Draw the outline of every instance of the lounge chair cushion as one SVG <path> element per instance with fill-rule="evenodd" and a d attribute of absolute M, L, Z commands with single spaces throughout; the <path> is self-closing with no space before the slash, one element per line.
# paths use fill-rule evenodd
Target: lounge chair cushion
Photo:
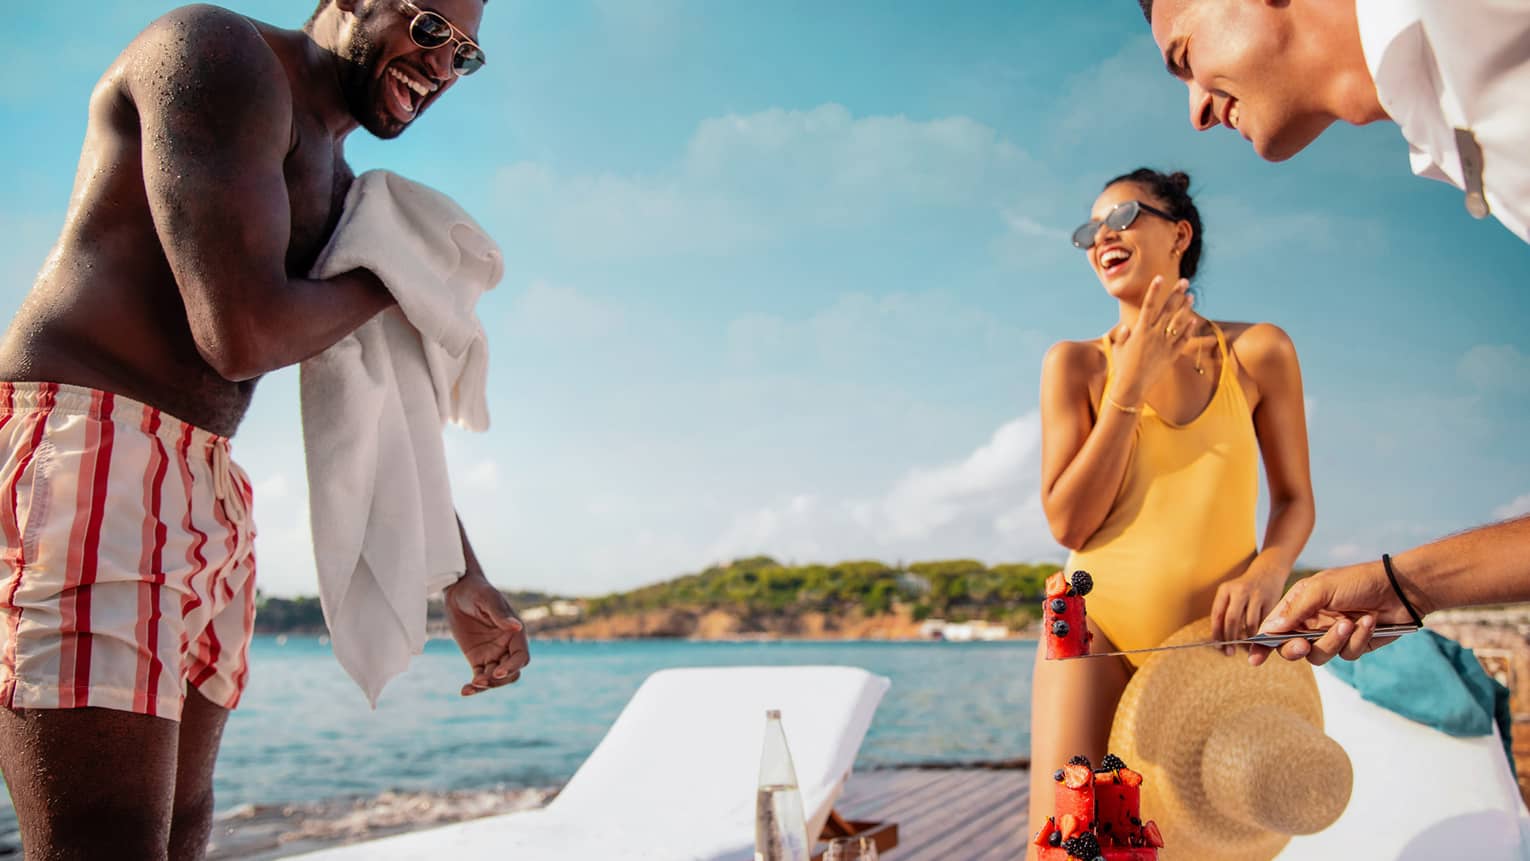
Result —
<path fill-rule="evenodd" d="M 1363 699 L 1360 693 L 1325 668 L 1315 672 L 1322 700 L 1326 733 L 1344 748 L 1352 760 L 1354 780 L 1350 804 L 1337 822 L 1319 834 L 1293 838 L 1279 857 L 1283 861 L 1310 861 L 1314 859 L 1365 859 L 1369 861 L 1436 861 L 1453 858 L 1481 861 L 1521 861 L 1530 855 L 1530 819 L 1505 756 L 1501 739 L 1493 725 L 1491 734 L 1474 737 L 1454 737 Z"/>
<path fill-rule="evenodd" d="M 766 709 L 780 709 L 812 833 L 818 833 L 836 801 L 889 681 L 855 667 L 691 667 L 656 672 L 643 683 L 606 735 L 559 795 L 543 810 L 496 816 L 301 856 L 309 861 L 389 861 L 393 859 L 557 859 L 561 861 L 745 861 L 753 858 L 754 805 Z"/>

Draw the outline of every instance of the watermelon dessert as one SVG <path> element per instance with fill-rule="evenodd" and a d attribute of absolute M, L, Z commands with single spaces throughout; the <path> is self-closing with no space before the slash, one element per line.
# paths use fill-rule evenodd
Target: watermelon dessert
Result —
<path fill-rule="evenodd" d="M 1080 570 L 1067 577 L 1060 571 L 1054 573 L 1046 580 L 1043 604 L 1043 638 L 1046 649 L 1046 658 L 1050 660 L 1075 657 L 1088 654 L 1092 635 L 1088 629 L 1084 598 L 1093 588 L 1091 575 Z"/>
<path fill-rule="evenodd" d="M 1165 845 L 1156 823 L 1141 821 L 1139 807 L 1142 776 L 1129 768 L 1114 754 L 1106 754 L 1098 769 L 1093 769 L 1086 757 L 1076 756 L 1053 774 L 1056 786 L 1054 815 L 1047 819 L 1032 842 L 1039 848 L 1040 861 L 1156 861 L 1158 849 Z"/>
<path fill-rule="evenodd" d="M 1082 756 L 1075 756 L 1061 769 L 1054 773 L 1056 788 L 1054 808 L 1055 818 L 1063 825 L 1062 830 L 1069 836 L 1092 827 L 1096 818 L 1093 772 L 1088 759 Z"/>

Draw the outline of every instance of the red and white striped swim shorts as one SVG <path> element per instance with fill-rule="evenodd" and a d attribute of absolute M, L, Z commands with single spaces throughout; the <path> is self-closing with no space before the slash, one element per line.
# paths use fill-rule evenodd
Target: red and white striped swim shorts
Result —
<path fill-rule="evenodd" d="M 179 720 L 188 683 L 216 705 L 233 709 L 245 685 L 255 608 L 252 496 L 248 478 L 229 458 L 229 440 L 189 425 L 146 405 L 106 392 L 54 383 L 6 383 L 0 383 L 0 524 L 5 543 L 0 578 L 0 706 L 19 708 L 103 707 Z"/>

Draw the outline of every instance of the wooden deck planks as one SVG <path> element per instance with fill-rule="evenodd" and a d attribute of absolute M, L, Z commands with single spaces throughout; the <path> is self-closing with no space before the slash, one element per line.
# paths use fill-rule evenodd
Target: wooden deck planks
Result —
<path fill-rule="evenodd" d="M 973 801 L 963 804 L 953 797 L 951 808 L 933 808 L 940 811 L 937 825 L 911 837 L 905 845 L 909 857 L 980 858 L 997 835 L 1003 821 L 1008 819 L 1016 804 L 1015 794 L 999 780 L 974 781 L 971 790 Z M 1023 846 L 1020 835 L 1016 834 L 1012 842 L 1016 846 Z M 978 850 L 979 842 L 985 849 Z"/>
<path fill-rule="evenodd" d="M 932 772 L 907 771 L 903 772 L 892 772 L 899 777 L 881 793 L 868 795 L 862 800 L 851 796 L 858 778 L 853 776 L 843 802 L 846 806 L 863 807 L 871 818 L 884 818 L 889 814 L 911 812 L 919 813 L 930 804 L 932 799 L 948 794 L 961 794 L 971 783 L 966 773 L 958 771 Z"/>
<path fill-rule="evenodd" d="M 1029 774 L 1021 770 L 886 770 L 853 774 L 837 807 L 851 819 L 890 820 L 899 824 L 899 847 L 886 855 L 889 861 L 1007 861 L 1024 858 Z"/>

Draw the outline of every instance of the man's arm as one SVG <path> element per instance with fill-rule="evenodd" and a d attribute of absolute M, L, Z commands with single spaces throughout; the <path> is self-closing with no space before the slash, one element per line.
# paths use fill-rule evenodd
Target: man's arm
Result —
<path fill-rule="evenodd" d="M 284 163 L 292 140 L 293 106 L 287 71 L 248 20 L 212 6 L 182 8 L 156 21 L 134 42 L 126 69 L 126 85 L 139 116 L 145 188 L 155 225 L 186 308 L 191 333 L 204 360 L 223 377 L 238 382 L 301 361 L 327 348 L 393 302 L 378 278 L 360 269 L 323 282 L 288 276 L 286 265 L 291 226 Z"/>
<path fill-rule="evenodd" d="M 1457 534 L 1393 557 L 1393 568 L 1403 593 L 1422 616 L 1443 608 L 1530 600 L 1530 516 Z M 1350 660 L 1390 640 L 1371 641 L 1376 625 L 1408 623 L 1411 618 L 1389 582 L 1383 564 L 1378 561 L 1319 572 L 1295 584 L 1261 626 L 1261 632 L 1279 632 L 1308 628 L 1328 631 L 1314 643 L 1294 639 L 1278 649 L 1281 656 L 1290 660 L 1307 659 L 1319 665 L 1338 655 Z M 1251 657 L 1255 664 L 1263 662 L 1268 650 L 1260 650 Z"/>

